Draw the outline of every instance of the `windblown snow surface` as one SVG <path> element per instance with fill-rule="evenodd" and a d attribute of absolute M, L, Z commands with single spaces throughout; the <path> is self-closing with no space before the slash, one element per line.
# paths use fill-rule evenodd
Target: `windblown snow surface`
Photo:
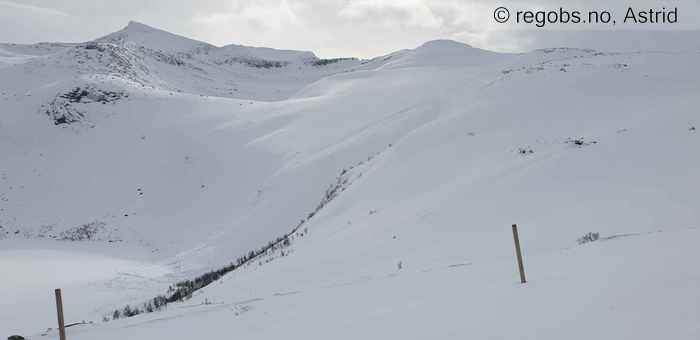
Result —
<path fill-rule="evenodd" d="M 700 164 L 700 51 L 616 53 L 577 49 L 549 49 L 520 54 L 498 54 L 450 41 L 438 41 L 370 60 L 318 58 L 311 53 L 236 46 L 215 47 L 132 22 L 123 31 L 83 44 L 0 45 L 0 337 L 18 333 L 32 338 L 57 339 L 53 288 L 63 288 L 66 323 L 88 322 L 68 329 L 69 340 L 165 339 L 700 339 L 700 204 L 698 200 Z M 161 311 L 103 323 L 102 317 L 127 304 L 138 304 L 164 292 L 173 283 L 225 265 L 293 230 L 290 247 L 264 255 Z M 514 254 L 511 224 L 518 223 L 528 283 L 520 285 Z M 600 233 L 597 241 L 579 245 L 577 240 L 589 232 Z"/>

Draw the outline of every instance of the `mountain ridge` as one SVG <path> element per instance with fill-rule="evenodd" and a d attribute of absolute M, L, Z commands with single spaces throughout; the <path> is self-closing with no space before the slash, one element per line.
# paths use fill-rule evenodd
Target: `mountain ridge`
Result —
<path fill-rule="evenodd" d="M 68 47 L 94 42 L 101 42 L 122 44 L 127 37 L 137 44 L 146 45 L 156 49 L 171 48 L 175 47 L 174 52 L 192 52 L 198 49 L 227 50 L 241 50 L 256 56 L 262 57 L 265 53 L 270 54 L 279 53 L 293 55 L 298 54 L 299 58 L 320 59 L 311 51 L 282 49 L 260 46 L 249 46 L 232 43 L 219 46 L 203 41 L 191 38 L 140 22 L 131 19 L 123 28 L 90 41 L 70 43 L 46 42 L 31 44 L 0 43 L 0 45 L 25 46 L 33 46 L 52 45 Z M 415 50 L 452 47 L 462 47 L 475 48 L 468 44 L 448 39 L 438 39 L 428 41 L 415 48 Z M 385 55 L 374 57 L 367 60 L 385 57 L 400 51 L 396 51 Z M 176 46 L 168 45 L 174 41 L 179 41 Z M 332 59 L 348 59 L 354 57 L 340 57 Z M 149 36 L 161 38 L 148 40 Z M 261 53 L 254 53 L 257 49 Z M 290 59 L 287 57 L 280 60 Z"/>

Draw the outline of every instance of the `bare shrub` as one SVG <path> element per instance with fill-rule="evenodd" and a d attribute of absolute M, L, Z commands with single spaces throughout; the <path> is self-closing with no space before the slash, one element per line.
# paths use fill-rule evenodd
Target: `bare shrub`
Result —
<path fill-rule="evenodd" d="M 577 241 L 578 244 L 581 245 L 592 242 L 594 242 L 600 239 L 600 236 L 598 232 L 590 232 L 578 238 Z"/>

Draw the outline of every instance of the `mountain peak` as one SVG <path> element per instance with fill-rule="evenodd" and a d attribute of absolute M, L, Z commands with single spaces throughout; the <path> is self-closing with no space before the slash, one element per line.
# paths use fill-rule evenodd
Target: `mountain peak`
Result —
<path fill-rule="evenodd" d="M 442 66 L 469 66 L 493 63 L 503 59 L 506 55 L 475 48 L 467 44 L 452 40 L 442 39 L 429 41 L 414 49 L 409 51 L 395 61 L 389 64 L 389 67 Z"/>
<path fill-rule="evenodd" d="M 290 61 L 312 59 L 317 59 L 313 52 L 289 50 L 281 50 L 263 47 L 254 47 L 232 44 L 217 48 L 213 45 L 200 41 L 195 40 L 138 22 L 132 20 L 121 30 L 100 39 L 99 40 L 122 44 L 127 42 L 157 50 L 170 51 L 191 51 L 198 48 L 207 47 L 229 56 L 264 59 L 279 61 Z"/>
<path fill-rule="evenodd" d="M 467 44 L 453 40 L 444 39 L 435 40 L 429 41 L 417 48 L 417 50 L 425 49 L 432 50 L 446 50 L 463 49 L 474 48 Z"/>
<path fill-rule="evenodd" d="M 198 47 L 211 45 L 179 35 L 132 20 L 128 22 L 127 26 L 120 30 L 98 39 L 95 41 L 102 42 L 106 42 L 120 44 L 130 43 L 158 50 L 179 51 L 188 51 Z"/>
<path fill-rule="evenodd" d="M 131 20 L 133 21 L 129 21 L 127 25 L 122 31 L 137 32 L 146 32 L 159 31 L 159 29 L 147 25 L 136 21 Z"/>

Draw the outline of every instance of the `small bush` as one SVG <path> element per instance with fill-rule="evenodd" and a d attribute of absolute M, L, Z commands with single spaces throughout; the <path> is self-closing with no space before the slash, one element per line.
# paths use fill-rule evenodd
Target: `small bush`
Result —
<path fill-rule="evenodd" d="M 595 232 L 590 232 L 577 239 L 577 244 L 581 245 L 599 240 L 600 236 L 599 233 Z"/>
<path fill-rule="evenodd" d="M 570 138 L 565 141 L 565 143 L 579 147 L 587 146 L 595 144 L 599 143 L 598 142 L 594 140 L 593 141 L 587 140 L 582 137 L 578 137 L 580 138 Z"/>
<path fill-rule="evenodd" d="M 534 150 L 530 148 L 524 148 L 522 147 L 518 149 L 518 153 L 521 155 L 526 155 L 535 153 L 534 152 Z"/>
<path fill-rule="evenodd" d="M 60 233 L 59 238 L 60 240 L 75 241 L 85 241 L 94 240 L 100 232 L 104 230 L 106 225 L 104 222 L 98 221 L 95 221 L 76 227 L 67 230 Z"/>

